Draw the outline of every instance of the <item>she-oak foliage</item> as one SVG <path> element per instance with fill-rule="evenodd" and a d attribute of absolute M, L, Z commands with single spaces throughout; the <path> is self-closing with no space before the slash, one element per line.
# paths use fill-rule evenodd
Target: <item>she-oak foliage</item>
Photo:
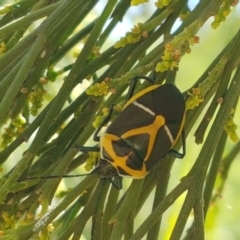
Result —
<path fill-rule="evenodd" d="M 79 183 L 72 189 L 61 193 L 58 189 L 61 179 L 41 179 L 17 181 L 21 178 L 35 176 L 65 175 L 82 165 L 88 170 L 93 167 L 98 154 L 79 153 L 76 147 L 84 145 L 107 114 L 111 105 L 115 104 L 114 118 L 120 112 L 124 102 L 124 95 L 130 81 L 134 76 L 147 75 L 156 77 L 158 83 L 167 82 L 179 84 L 178 73 L 182 70 L 180 64 L 186 55 L 190 56 L 195 44 L 201 45 L 201 29 L 211 21 L 212 31 L 219 27 L 238 3 L 236 0 L 201 0 L 191 11 L 186 0 L 159 1 L 147 3 L 152 9 L 148 14 L 148 19 L 140 23 L 132 23 L 128 32 L 111 45 L 113 38 L 112 31 L 117 29 L 122 20 L 128 17 L 128 9 L 139 8 L 148 1 L 113 0 L 109 1 L 86 0 L 67 0 L 45 1 L 23 0 L 0 7 L 0 106 L 1 146 L 0 159 L 2 174 L 0 189 L 0 239 L 53 239 L 64 240 L 70 238 L 76 240 L 84 236 L 88 239 L 105 239 L 117 240 L 121 238 L 135 240 L 140 239 L 205 240 L 205 222 L 211 203 L 218 203 L 219 196 L 222 192 L 232 163 L 240 149 L 234 119 L 240 91 L 240 70 L 239 66 L 240 44 L 240 31 L 235 33 L 198 79 L 191 78 L 191 72 L 195 70 L 190 67 L 187 82 L 190 87 L 183 94 L 186 100 L 187 117 L 185 125 L 186 137 L 195 129 L 195 142 L 202 145 L 199 155 L 191 158 L 192 164 L 187 173 L 172 189 L 168 189 L 170 174 L 174 159 L 170 156 L 158 161 L 156 165 L 144 179 L 132 181 L 130 185 L 118 192 L 106 179 L 99 179 L 94 175 L 76 179 Z M 179 213 L 174 215 L 175 222 L 166 227 L 162 219 L 166 210 L 171 209 L 173 204 L 181 195 L 182 200 Z M 150 195 L 154 197 L 153 204 L 149 212 L 140 223 L 137 217 Z M 228 135 L 236 144 L 227 157 L 222 157 Z M 86 79 L 93 83 L 85 92 L 79 93 L 79 85 Z M 69 51 L 80 45 L 82 49 L 73 60 L 69 55 Z M 95 19 L 96 3 L 106 4 Z M 137 91 L 146 87 L 146 83 L 138 84 Z M 181 23 L 177 28 L 172 26 L 178 19 Z M 192 59 L 194 67 L 199 64 L 198 59 Z M 210 41 L 208 45 L 213 46 L 216 42 Z M 175 145 L 177 149 L 181 147 L 180 142 Z M 218 190 L 217 196 L 213 189 Z"/>

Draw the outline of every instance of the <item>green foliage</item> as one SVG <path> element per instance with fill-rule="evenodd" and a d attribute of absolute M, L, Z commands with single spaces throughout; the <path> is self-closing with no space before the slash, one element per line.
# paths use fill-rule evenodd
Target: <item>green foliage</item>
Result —
<path fill-rule="evenodd" d="M 2 174 L 0 189 L 0 239 L 52 239 L 65 240 L 71 237 L 75 240 L 91 234 L 92 239 L 132 239 L 166 239 L 177 240 L 184 236 L 185 240 L 204 239 L 205 231 L 204 220 L 216 219 L 216 214 L 207 217 L 211 203 L 216 204 L 226 184 L 230 168 L 240 149 L 239 141 L 227 156 L 223 156 L 228 134 L 234 141 L 238 140 L 233 109 L 236 109 L 240 92 L 240 70 L 239 65 L 240 47 L 240 31 L 236 33 L 197 80 L 189 77 L 194 69 L 187 69 L 190 88 L 185 92 L 187 112 L 185 127 L 187 135 L 195 128 L 195 143 L 203 143 L 199 156 L 192 157 L 192 166 L 182 180 L 173 189 L 168 191 L 171 169 L 175 159 L 169 156 L 161 161 L 157 161 L 155 168 L 142 180 L 133 180 L 127 190 L 118 191 L 105 179 L 99 179 L 93 174 L 81 179 L 75 187 L 59 193 L 60 178 L 17 181 L 25 177 L 48 176 L 53 175 L 62 176 L 86 164 L 87 171 L 93 165 L 98 154 L 79 153 L 76 147 L 85 145 L 108 112 L 110 107 L 114 102 L 116 111 L 124 100 L 124 94 L 132 77 L 139 75 L 146 75 L 156 71 L 157 81 L 161 83 L 165 80 L 169 82 L 179 84 L 177 71 L 181 71 L 180 62 L 187 56 L 191 56 L 192 46 L 201 44 L 201 30 L 214 13 L 211 31 L 219 26 L 222 21 L 228 21 L 228 15 L 237 3 L 233 1 L 200 0 L 194 10 L 188 10 L 187 1 L 158 1 L 146 21 L 141 23 L 132 23 L 131 30 L 109 47 L 112 37 L 112 31 L 126 15 L 127 10 L 131 7 L 129 1 L 121 0 L 104 1 L 106 5 L 99 16 L 93 20 L 97 0 L 45 1 L 22 0 L 2 7 L 0 23 L 0 108 L 1 146 L 0 159 Z M 183 198 L 180 211 L 175 222 L 164 229 L 162 219 L 166 210 L 173 208 L 174 201 Z M 152 209 L 140 225 L 137 216 L 150 196 L 154 196 Z M 86 79 L 93 84 L 84 92 L 79 92 L 79 85 Z M 82 48 L 75 59 L 71 58 L 68 53 L 80 44 Z M 180 16 L 182 24 L 174 29 L 173 25 Z M 132 1 L 132 5 L 140 5 L 147 1 Z M 145 87 L 144 83 L 137 86 L 137 91 Z M 194 66 L 198 66 L 198 59 L 192 59 Z M 214 45 L 215 41 L 209 41 L 209 47 Z M 57 196 L 62 198 L 56 206 Z M 180 148 L 180 142 L 173 148 Z"/>

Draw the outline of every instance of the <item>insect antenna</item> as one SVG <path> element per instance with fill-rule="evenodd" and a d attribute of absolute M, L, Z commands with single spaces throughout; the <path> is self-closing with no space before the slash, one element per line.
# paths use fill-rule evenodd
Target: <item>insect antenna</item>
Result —
<path fill-rule="evenodd" d="M 44 176 L 28 177 L 23 177 L 18 179 L 17 181 L 19 182 L 27 180 L 34 180 L 49 179 L 65 178 L 69 178 L 78 177 L 85 176 L 93 174 L 97 171 L 96 170 L 95 168 L 92 172 L 86 174 L 82 174 L 66 175 L 54 175 Z"/>

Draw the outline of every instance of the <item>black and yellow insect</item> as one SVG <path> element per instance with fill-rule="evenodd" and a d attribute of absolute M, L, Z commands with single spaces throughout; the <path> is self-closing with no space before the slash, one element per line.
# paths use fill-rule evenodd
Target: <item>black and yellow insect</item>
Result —
<path fill-rule="evenodd" d="M 108 115 L 101 124 L 94 134 L 94 140 L 99 142 L 99 147 L 89 147 L 83 146 L 78 148 L 81 152 L 100 151 L 100 158 L 95 169 L 90 174 L 96 173 L 100 178 L 107 178 L 117 189 L 121 189 L 121 177 L 129 177 L 137 179 L 144 178 L 146 175 L 158 161 L 164 158 L 167 153 L 177 158 L 183 158 L 185 154 L 185 138 L 183 129 L 185 120 L 185 101 L 180 91 L 173 84 L 167 83 L 161 85 L 155 84 L 151 78 L 144 76 L 138 76 L 132 79 L 126 99 L 126 102 L 121 113 L 116 117 L 106 129 L 104 133 L 98 136 L 102 128 L 111 118 L 113 110 L 113 105 Z M 134 90 L 138 79 L 144 79 L 151 83 L 152 85 L 134 95 Z M 183 151 L 181 154 L 172 148 L 182 134 L 182 143 Z M 82 175 L 64 175 L 60 176 L 31 177 L 22 179 L 20 181 L 28 179 L 35 179 L 84 176 Z M 116 176 L 115 182 L 111 179 Z"/>
<path fill-rule="evenodd" d="M 98 135 L 101 129 L 110 119 L 113 111 L 113 106 L 110 112 L 99 128 L 95 131 L 94 140 L 99 142 L 99 147 L 80 147 L 79 151 L 100 151 L 100 158 L 96 167 L 92 173 L 97 173 L 100 178 L 108 178 L 113 185 L 117 188 L 121 188 L 121 181 L 113 182 L 111 177 L 129 177 L 137 179 L 144 178 L 154 165 L 168 153 L 178 158 L 183 158 L 185 154 L 185 138 L 183 129 L 185 120 L 185 101 L 180 91 L 173 84 L 167 83 L 162 85 L 158 84 L 154 84 L 141 91 L 133 95 L 137 80 L 144 79 L 152 83 L 154 83 L 151 78 L 144 76 L 138 76 L 133 79 L 128 93 L 126 102 L 121 113 L 115 118 L 100 137 Z M 172 149 L 178 139 L 182 134 L 183 154 Z"/>

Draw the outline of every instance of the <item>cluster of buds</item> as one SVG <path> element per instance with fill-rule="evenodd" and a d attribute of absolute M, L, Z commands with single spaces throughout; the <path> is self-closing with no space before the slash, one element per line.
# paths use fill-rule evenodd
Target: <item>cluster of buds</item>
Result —
<path fill-rule="evenodd" d="M 188 92 L 188 97 L 186 103 L 186 110 L 193 109 L 196 107 L 198 107 L 200 103 L 204 101 L 203 92 L 202 92 L 200 87 L 196 88 L 194 88 L 193 87 L 192 92 Z"/>
<path fill-rule="evenodd" d="M 136 6 L 147 2 L 150 0 L 132 0 L 131 3 L 132 6 Z"/>
<path fill-rule="evenodd" d="M 97 83 L 92 85 L 86 90 L 86 94 L 88 95 L 95 96 L 95 97 L 107 95 L 110 91 L 111 93 L 111 89 L 108 84 L 109 80 L 110 79 L 106 79 L 100 83 Z"/>
<path fill-rule="evenodd" d="M 38 114 L 38 110 L 42 107 L 44 99 L 44 94 L 45 96 L 46 92 L 42 87 L 39 87 L 35 89 L 30 93 L 29 97 L 30 99 L 30 101 L 32 105 L 30 109 L 31 114 L 34 116 L 36 116 Z"/>
<path fill-rule="evenodd" d="M 53 232 L 55 228 L 53 224 L 51 223 L 48 225 L 39 233 L 38 238 L 39 240 L 43 240 L 50 239 L 52 238 L 50 237 L 52 232 Z"/>
<path fill-rule="evenodd" d="M 103 115 L 96 116 L 96 117 L 93 123 L 94 128 L 95 128 L 97 129 L 103 121 L 108 114 L 110 109 L 106 107 L 102 109 Z"/>
<path fill-rule="evenodd" d="M 86 161 L 86 163 L 84 167 L 85 170 L 88 171 L 92 170 L 92 169 L 96 164 L 97 161 L 99 157 L 99 152 L 89 152 L 88 155 L 89 153 L 89 157 Z"/>
<path fill-rule="evenodd" d="M 12 120 L 8 127 L 7 126 L 4 130 L 4 133 L 1 135 L 2 139 L 1 144 L 1 148 L 5 148 L 8 145 L 17 137 L 23 132 L 26 126 L 26 120 L 21 114 L 16 117 L 16 118 Z"/>
<path fill-rule="evenodd" d="M 231 7 L 235 7 L 238 4 L 239 0 L 232 0 L 228 1 L 224 1 L 219 9 L 218 13 L 214 15 L 214 20 L 211 25 L 213 29 L 217 29 L 215 28 L 219 27 L 220 23 L 225 21 L 227 16 L 229 15 L 231 11 Z"/>
<path fill-rule="evenodd" d="M 5 43 L 3 42 L 1 42 L 0 45 L 0 56 L 6 52 L 7 47 Z"/>
<path fill-rule="evenodd" d="M 236 130 L 237 129 L 237 125 L 234 123 L 233 119 L 234 118 L 230 115 L 224 127 L 225 130 L 229 136 L 231 140 L 235 143 L 239 140 Z M 231 114 L 235 113 L 234 112 L 234 109 L 233 108 Z"/>
<path fill-rule="evenodd" d="M 200 103 L 204 101 L 204 97 L 211 88 L 218 80 L 227 62 L 227 60 L 226 58 L 222 58 L 208 74 L 208 76 L 196 87 L 198 88 L 193 88 L 191 92 L 188 92 L 188 97 L 186 101 L 186 109 L 193 109 L 198 106 L 199 106 Z"/>
<path fill-rule="evenodd" d="M 57 78 L 62 72 L 60 72 L 53 69 L 55 68 L 49 67 L 47 73 L 47 80 L 51 82 L 55 82 L 55 81 Z"/>
<path fill-rule="evenodd" d="M 12 215 L 11 213 L 11 215 L 7 212 L 2 212 L 1 216 L 3 220 L 3 224 L 2 222 L 1 226 L 2 224 L 1 229 L 9 229 L 14 228 L 17 218 L 16 220 L 15 215 Z"/>
<path fill-rule="evenodd" d="M 190 53 L 191 51 L 190 45 L 192 45 L 199 42 L 199 37 L 195 36 L 189 39 L 179 46 L 175 47 L 170 43 L 166 44 L 165 46 L 164 55 L 161 57 L 163 61 L 159 62 L 156 66 L 155 70 L 157 71 L 155 72 L 162 72 L 170 70 L 172 71 L 174 68 L 178 68 L 178 65 L 181 58 L 186 53 Z"/>
<path fill-rule="evenodd" d="M 148 32 L 143 30 L 142 29 L 142 23 L 138 23 L 138 24 L 134 26 L 134 27 L 131 31 L 126 33 L 125 37 L 122 37 L 119 41 L 115 43 L 114 47 L 117 48 L 125 47 L 126 45 L 140 41 L 142 37 L 147 38 L 148 36 Z"/>
<path fill-rule="evenodd" d="M 172 1 L 170 0 L 158 0 L 155 4 L 156 7 L 160 8 L 160 9 L 169 5 Z"/>

